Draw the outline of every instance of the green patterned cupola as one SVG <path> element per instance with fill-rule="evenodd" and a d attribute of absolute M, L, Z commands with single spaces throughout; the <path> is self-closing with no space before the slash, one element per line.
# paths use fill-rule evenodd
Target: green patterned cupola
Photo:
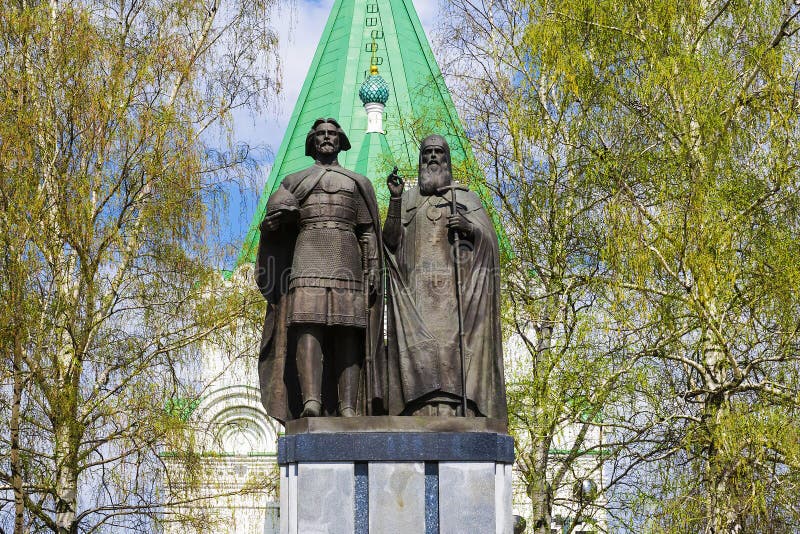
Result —
<path fill-rule="evenodd" d="M 363 83 L 359 92 L 359 96 L 363 104 L 377 103 L 385 105 L 389 98 L 389 86 L 385 79 L 379 75 L 377 66 L 373 65 L 371 68 L 371 74 Z"/>
<path fill-rule="evenodd" d="M 317 49 L 267 180 L 239 258 L 239 264 L 254 261 L 259 241 L 258 227 L 263 217 L 267 200 L 285 176 L 309 166 L 312 162 L 305 154 L 305 137 L 312 123 L 319 117 L 335 117 L 347 133 L 352 145 L 351 150 L 339 154 L 340 164 L 373 180 L 380 204 L 389 203 L 385 177 L 394 165 L 410 175 L 416 172 L 419 143 L 428 133 L 443 133 L 450 145 L 454 162 L 466 160 L 470 151 L 465 139 L 464 130 L 411 0 L 335 0 Z M 383 105 L 384 109 L 377 113 L 377 105 Z"/>
<path fill-rule="evenodd" d="M 363 83 L 359 91 L 359 97 L 364 105 L 365 110 L 367 114 L 367 134 L 377 133 L 384 134 L 383 127 L 383 113 L 390 94 L 389 86 L 385 79 L 379 75 L 377 65 L 372 65 L 370 74 Z"/>

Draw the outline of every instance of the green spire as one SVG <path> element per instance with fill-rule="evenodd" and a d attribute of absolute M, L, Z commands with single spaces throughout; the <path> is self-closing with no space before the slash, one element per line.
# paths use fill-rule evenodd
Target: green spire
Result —
<path fill-rule="evenodd" d="M 380 203 L 389 201 L 384 179 L 393 164 L 403 169 L 416 169 L 419 141 L 428 133 L 444 134 L 450 144 L 453 162 L 466 159 L 469 152 L 462 126 L 411 0 L 336 0 L 334 4 L 255 213 L 239 259 L 239 264 L 254 261 L 259 239 L 258 227 L 263 217 L 267 200 L 285 176 L 313 164 L 305 154 L 305 137 L 314 120 L 321 117 L 335 117 L 347 133 L 352 145 L 352 150 L 340 154 L 339 160 L 342 165 L 370 178 L 376 186 Z M 359 95 L 362 85 L 370 76 L 373 66 L 378 66 L 389 92 L 383 122 L 385 134 L 367 132 L 367 115 Z"/>

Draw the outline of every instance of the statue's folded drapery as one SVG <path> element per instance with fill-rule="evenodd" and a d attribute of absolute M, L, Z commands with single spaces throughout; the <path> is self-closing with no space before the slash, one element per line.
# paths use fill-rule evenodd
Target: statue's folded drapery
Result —
<path fill-rule="evenodd" d="M 460 398 L 462 394 L 452 243 L 444 222 L 449 212 L 451 194 L 424 196 L 415 188 L 403 193 L 402 200 L 394 199 L 384 231 L 395 239 L 386 238 L 386 265 L 388 284 L 388 362 L 390 383 L 388 405 L 391 413 L 411 413 L 416 402 L 428 398 Z M 469 190 L 456 193 L 458 209 L 473 226 L 473 235 L 461 241 L 461 287 L 466 367 L 466 391 L 470 409 L 477 415 L 507 420 L 500 324 L 500 284 L 498 240 L 493 224 L 477 195 Z"/>

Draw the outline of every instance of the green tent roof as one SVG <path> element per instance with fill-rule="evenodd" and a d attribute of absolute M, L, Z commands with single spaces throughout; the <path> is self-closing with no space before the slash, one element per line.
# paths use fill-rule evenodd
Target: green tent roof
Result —
<path fill-rule="evenodd" d="M 353 148 L 338 158 L 342 165 L 370 178 L 375 185 L 379 200 L 384 205 L 388 199 L 384 178 L 394 164 L 407 173 L 416 173 L 419 140 L 430 133 L 440 133 L 448 139 L 454 163 L 471 157 L 462 126 L 411 0 L 336 0 L 334 4 L 255 213 L 239 259 L 239 263 L 254 262 L 259 240 L 258 224 L 262 221 L 267 200 L 287 175 L 307 167 L 313 162 L 305 154 L 305 138 L 313 122 L 320 117 L 335 117 L 348 135 Z M 367 115 L 359 96 L 359 90 L 373 64 L 378 66 L 380 74 L 388 83 L 390 93 L 384 115 L 384 134 L 367 133 Z"/>

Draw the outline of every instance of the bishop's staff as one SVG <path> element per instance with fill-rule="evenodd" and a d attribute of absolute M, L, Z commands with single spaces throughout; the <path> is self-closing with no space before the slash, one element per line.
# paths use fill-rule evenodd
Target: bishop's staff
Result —
<path fill-rule="evenodd" d="M 462 304 L 461 272 L 460 251 L 460 236 L 458 230 L 453 230 L 453 258 L 455 269 L 455 278 L 458 326 L 459 352 L 460 358 L 461 376 L 462 399 L 461 414 L 463 418 L 467 416 L 466 366 L 464 346 L 464 334 Z M 441 187 L 437 189 L 437 193 L 442 194 L 451 191 L 450 213 L 452 217 L 457 214 L 457 207 L 456 190 L 469 191 L 468 187 L 459 184 L 453 183 L 450 185 Z"/>
<path fill-rule="evenodd" d="M 374 280 L 372 270 L 372 259 L 370 255 L 371 243 L 368 237 L 365 236 L 360 239 L 362 252 L 362 270 L 363 290 L 364 296 L 366 321 L 364 342 L 365 346 L 364 372 L 365 378 L 365 415 L 369 416 L 373 415 L 372 410 L 372 406 L 374 391 L 374 381 L 372 335 L 370 311 L 371 289 L 371 284 Z"/>

